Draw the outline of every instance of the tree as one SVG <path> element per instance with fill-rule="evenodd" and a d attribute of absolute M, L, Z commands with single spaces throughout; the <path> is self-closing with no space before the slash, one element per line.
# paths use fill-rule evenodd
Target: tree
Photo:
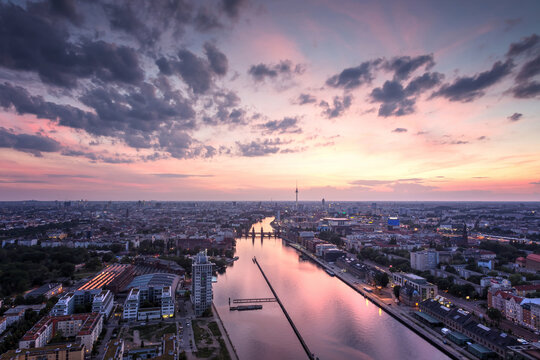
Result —
<path fill-rule="evenodd" d="M 498 309 L 494 308 L 489 308 L 486 312 L 486 313 L 490 319 L 494 321 L 498 324 L 503 317 L 501 312 Z"/>
<path fill-rule="evenodd" d="M 85 264 L 85 269 L 93 271 L 99 269 L 102 265 L 102 264 L 101 260 L 97 257 L 93 257 L 92 259 Z"/>
<path fill-rule="evenodd" d="M 385 287 L 388 285 L 389 281 L 389 277 L 387 273 L 385 272 L 379 272 L 375 275 L 374 280 L 377 286 Z"/>
<path fill-rule="evenodd" d="M 61 275 L 65 277 L 71 277 L 75 271 L 75 265 L 71 263 L 65 263 L 61 265 L 60 270 Z"/>
<path fill-rule="evenodd" d="M 106 253 L 102 255 L 102 261 L 104 262 L 108 262 L 106 263 L 110 262 L 115 259 L 114 255 L 110 253 Z"/>
<path fill-rule="evenodd" d="M 14 304 L 17 305 L 25 304 L 25 300 L 24 296 L 19 294 L 20 295 L 17 295 L 14 301 Z"/>
<path fill-rule="evenodd" d="M 513 286 L 519 285 L 523 283 L 522 276 L 519 274 L 513 274 L 508 277 L 510 278 L 508 278 L 512 285 Z"/>
<path fill-rule="evenodd" d="M 394 295 L 398 300 L 399 298 L 399 297 L 401 286 L 397 285 L 395 287 L 394 285 L 393 291 Z"/>

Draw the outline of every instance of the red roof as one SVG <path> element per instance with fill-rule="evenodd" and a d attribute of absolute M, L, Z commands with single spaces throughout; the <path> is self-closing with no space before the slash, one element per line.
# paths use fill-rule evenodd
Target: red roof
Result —
<path fill-rule="evenodd" d="M 500 295 L 503 299 L 507 301 L 511 299 L 512 298 L 514 298 L 515 302 L 520 303 L 523 301 L 523 298 L 512 294 L 505 291 L 499 290 L 495 293 L 495 296 Z"/>
<path fill-rule="evenodd" d="M 47 327 L 52 325 L 56 327 L 57 322 L 80 320 L 82 321 L 81 328 L 77 335 L 85 335 L 89 334 L 93 331 L 99 320 L 101 316 L 99 313 L 86 313 L 82 314 L 76 314 L 60 316 L 46 316 L 41 319 L 23 336 L 22 340 L 26 341 L 31 340 L 35 340 L 41 333 L 47 329 Z"/>
<path fill-rule="evenodd" d="M 540 255 L 536 254 L 531 254 L 527 256 L 527 260 L 531 260 L 536 262 L 540 262 Z"/>
<path fill-rule="evenodd" d="M 540 285 L 518 285 L 514 288 L 518 291 L 525 291 L 540 290 Z"/>

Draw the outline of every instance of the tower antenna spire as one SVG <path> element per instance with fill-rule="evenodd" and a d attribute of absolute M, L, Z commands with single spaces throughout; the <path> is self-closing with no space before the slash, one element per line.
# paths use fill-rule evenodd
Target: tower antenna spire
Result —
<path fill-rule="evenodd" d="M 295 192 L 296 194 L 296 198 L 295 209 L 298 210 L 298 183 L 296 180 L 296 188 Z"/>

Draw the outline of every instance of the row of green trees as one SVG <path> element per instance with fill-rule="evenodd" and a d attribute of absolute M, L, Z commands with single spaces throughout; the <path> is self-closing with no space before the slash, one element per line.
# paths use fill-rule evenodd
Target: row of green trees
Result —
<path fill-rule="evenodd" d="M 36 246 L 32 247 L 16 246 L 8 246 L 0 249 L 0 296 L 9 296 L 14 294 L 23 292 L 34 286 L 40 286 L 48 281 L 52 281 L 64 277 L 68 278 L 73 276 L 75 271 L 75 264 L 86 262 L 87 270 L 92 271 L 99 269 L 102 265 L 101 259 L 101 255 L 95 255 L 86 249 L 61 247 L 53 248 L 43 248 Z"/>

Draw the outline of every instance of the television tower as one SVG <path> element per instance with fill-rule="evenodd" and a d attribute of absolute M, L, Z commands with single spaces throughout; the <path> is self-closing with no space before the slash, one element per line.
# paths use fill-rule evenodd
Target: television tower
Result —
<path fill-rule="evenodd" d="M 296 202 L 295 207 L 297 211 L 298 209 L 298 186 L 296 181 L 296 191 L 295 189 L 296 197 Z"/>

